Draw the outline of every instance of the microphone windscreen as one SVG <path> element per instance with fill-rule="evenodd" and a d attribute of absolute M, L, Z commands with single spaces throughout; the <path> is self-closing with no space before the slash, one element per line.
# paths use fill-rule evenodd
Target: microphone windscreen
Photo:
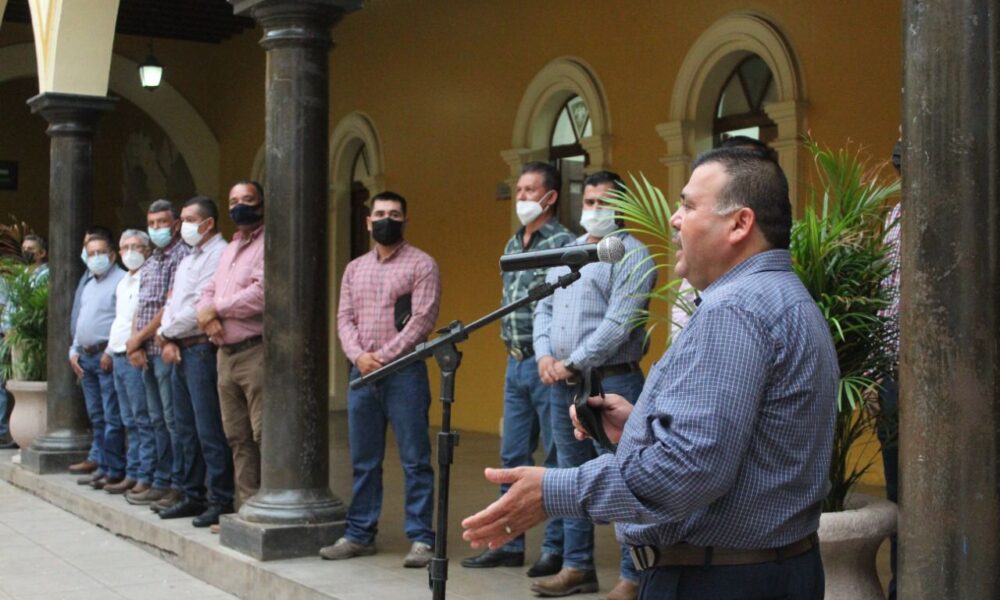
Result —
<path fill-rule="evenodd" d="M 626 252 L 624 243 L 617 237 L 608 236 L 602 239 L 597 245 L 597 256 L 599 261 L 603 263 L 616 263 L 623 259 Z"/>

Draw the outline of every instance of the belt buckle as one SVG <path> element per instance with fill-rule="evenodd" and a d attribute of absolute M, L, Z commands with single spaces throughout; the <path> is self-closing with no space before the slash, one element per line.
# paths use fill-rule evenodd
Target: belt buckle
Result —
<path fill-rule="evenodd" d="M 656 549 L 651 546 L 629 546 L 629 552 L 634 565 L 637 571 L 643 571 L 653 567 L 657 563 Z"/>
<path fill-rule="evenodd" d="M 510 347 L 509 354 L 518 361 L 522 361 L 524 358 L 524 354 L 520 349 L 515 347 Z"/>

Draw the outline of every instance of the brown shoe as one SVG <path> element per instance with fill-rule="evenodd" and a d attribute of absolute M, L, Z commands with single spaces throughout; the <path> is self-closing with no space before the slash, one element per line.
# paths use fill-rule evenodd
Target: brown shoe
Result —
<path fill-rule="evenodd" d="M 135 505 L 148 505 L 161 500 L 167 496 L 169 492 L 168 489 L 145 486 L 144 484 L 139 484 L 125 494 L 125 498 L 128 503 Z"/>
<path fill-rule="evenodd" d="M 85 460 L 69 466 L 69 473 L 79 475 L 90 474 L 97 470 L 98 466 L 95 462 L 89 460 Z"/>
<path fill-rule="evenodd" d="M 77 479 L 76 482 L 79 485 L 92 485 L 96 480 L 104 478 L 104 474 L 98 471 L 88 475 L 86 475 Z"/>
<path fill-rule="evenodd" d="M 153 502 L 149 505 L 152 511 L 158 513 L 166 509 L 171 507 L 175 504 L 182 501 L 184 497 L 183 493 L 178 490 L 171 488 L 160 500 Z"/>
<path fill-rule="evenodd" d="M 598 583 L 595 570 L 579 570 L 571 568 L 564 568 L 551 578 L 534 582 L 531 586 L 531 591 L 542 597 L 560 597 L 580 593 L 598 592 Z"/>
<path fill-rule="evenodd" d="M 104 491 L 110 494 L 118 495 L 123 494 L 136 486 L 137 481 L 127 477 L 118 483 L 114 484 L 105 485 Z"/>
<path fill-rule="evenodd" d="M 626 579 L 620 578 L 615 586 L 605 598 L 605 600 L 637 600 L 639 591 L 639 583 L 631 581 Z"/>
<path fill-rule="evenodd" d="M 121 478 L 110 478 L 105 475 L 91 481 L 90 484 L 94 489 L 99 490 L 103 489 L 106 485 L 118 483 L 121 481 Z"/>

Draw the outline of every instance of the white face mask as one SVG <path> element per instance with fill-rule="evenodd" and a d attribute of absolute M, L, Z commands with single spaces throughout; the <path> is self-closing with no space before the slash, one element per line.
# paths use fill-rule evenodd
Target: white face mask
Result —
<path fill-rule="evenodd" d="M 543 195 L 538 202 L 529 200 L 517 201 L 516 206 L 516 213 L 522 225 L 527 225 L 542 215 L 546 208 L 541 204 L 549 195 L 550 191 Z"/>
<path fill-rule="evenodd" d="M 193 247 L 197 246 L 203 238 L 204 234 L 199 232 L 199 229 L 202 223 L 195 223 L 183 222 L 181 228 L 181 236 L 184 242 Z"/>
<path fill-rule="evenodd" d="M 96 254 L 96 255 L 88 257 L 87 262 L 88 269 L 97 276 L 100 277 L 110 269 L 112 264 L 108 255 L 104 254 Z"/>
<path fill-rule="evenodd" d="M 122 253 L 122 262 L 130 271 L 134 271 L 140 268 L 145 263 L 145 257 L 142 253 L 132 250 Z"/>
<path fill-rule="evenodd" d="M 604 208 L 583 210 L 580 221 L 580 225 L 586 230 L 589 235 L 601 239 L 618 228 L 614 221 L 615 215 L 614 209 Z"/>
<path fill-rule="evenodd" d="M 85 247 L 81 250 L 81 254 L 80 257 L 82 262 L 83 262 L 86 266 L 88 257 L 87 252 Z"/>

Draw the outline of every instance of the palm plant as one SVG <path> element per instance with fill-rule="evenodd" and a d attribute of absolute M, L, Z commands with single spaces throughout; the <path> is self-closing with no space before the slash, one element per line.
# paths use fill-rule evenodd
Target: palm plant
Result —
<path fill-rule="evenodd" d="M 2 319 L 7 330 L 0 347 L 3 380 L 14 379 L 38 381 L 46 379 L 47 317 L 49 288 L 47 278 L 38 278 L 31 266 L 5 260 L 3 282 L 6 289 L 7 303 Z"/>
<path fill-rule="evenodd" d="M 879 379 L 887 373 L 891 362 L 882 340 L 891 334 L 891 325 L 879 312 L 890 304 L 887 290 L 879 285 L 892 270 L 883 241 L 886 217 L 891 207 L 889 201 L 900 189 L 899 179 L 883 183 L 858 152 L 847 149 L 832 152 L 807 139 L 806 147 L 813 156 L 820 185 L 810 196 L 804 216 L 793 224 L 790 249 L 795 269 L 828 322 L 835 343 L 841 374 L 838 391 L 838 412 L 830 472 L 831 489 L 824 503 L 824 511 L 842 511 L 848 491 L 871 466 L 871 459 L 857 458 L 851 448 L 874 432 L 875 420 L 865 401 L 877 392 Z M 673 232 L 669 222 L 673 209 L 661 191 L 640 174 L 639 180 L 631 176 L 631 184 L 612 193 L 609 202 L 630 231 L 646 240 L 656 265 L 641 268 L 665 270 L 671 275 L 650 293 L 650 298 L 665 301 L 669 307 L 678 302 L 687 314 L 695 307 L 679 292 L 680 282 L 673 274 Z M 653 329 L 657 322 L 673 321 L 669 315 L 646 314 Z"/>

